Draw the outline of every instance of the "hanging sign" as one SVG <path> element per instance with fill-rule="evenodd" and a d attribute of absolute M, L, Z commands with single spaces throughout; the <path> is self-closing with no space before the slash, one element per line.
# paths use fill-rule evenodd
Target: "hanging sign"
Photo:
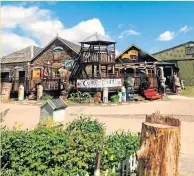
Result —
<path fill-rule="evenodd" d="M 58 61 L 61 60 L 61 51 L 54 51 L 54 61 Z"/>
<path fill-rule="evenodd" d="M 122 86 L 122 82 L 121 79 L 80 79 L 82 80 L 77 80 L 77 88 L 103 88 L 107 87 L 105 88 L 112 87 L 120 87 Z"/>

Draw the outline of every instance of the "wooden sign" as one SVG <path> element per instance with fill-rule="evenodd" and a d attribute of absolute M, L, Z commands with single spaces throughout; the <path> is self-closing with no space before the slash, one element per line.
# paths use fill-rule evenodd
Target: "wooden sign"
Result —
<path fill-rule="evenodd" d="M 129 56 L 134 55 L 134 56 L 138 56 L 138 51 L 136 50 L 131 50 L 128 52 Z"/>
<path fill-rule="evenodd" d="M 34 69 L 32 72 L 32 79 L 40 79 L 41 71 L 41 69 Z"/>
<path fill-rule="evenodd" d="M 129 50 L 128 53 L 126 53 L 122 54 L 121 58 L 126 58 L 130 59 L 130 56 L 138 56 L 138 51 L 136 50 Z"/>
<path fill-rule="evenodd" d="M 4 102 L 9 100 L 10 98 L 10 94 L 12 87 L 12 83 L 7 83 L 3 82 L 2 84 L 1 82 L 1 101 Z"/>
<path fill-rule="evenodd" d="M 120 87 L 122 86 L 122 82 L 121 79 L 83 79 L 81 80 L 77 80 L 77 88 L 101 88 L 108 87 L 106 88 L 111 87 Z"/>

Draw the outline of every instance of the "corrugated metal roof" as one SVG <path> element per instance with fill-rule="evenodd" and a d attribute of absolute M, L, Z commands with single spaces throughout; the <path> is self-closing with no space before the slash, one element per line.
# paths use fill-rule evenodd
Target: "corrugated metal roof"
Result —
<path fill-rule="evenodd" d="M 98 42 L 111 43 L 109 44 L 113 43 L 117 43 L 116 42 L 105 36 L 101 35 L 97 33 L 96 33 L 92 35 L 87 38 L 81 42 L 79 43 L 89 43 Z"/>
<path fill-rule="evenodd" d="M 32 56 L 36 55 L 41 49 L 40 47 L 34 46 L 29 46 L 23 49 L 10 54 L 1 58 L 1 63 L 12 63 L 23 62 L 27 62 L 32 60 Z"/>

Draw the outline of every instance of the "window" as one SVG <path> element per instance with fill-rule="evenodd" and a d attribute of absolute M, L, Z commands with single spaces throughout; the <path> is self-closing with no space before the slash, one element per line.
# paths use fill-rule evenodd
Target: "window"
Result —
<path fill-rule="evenodd" d="M 9 72 L 1 72 L 1 77 L 2 81 L 4 79 L 9 79 Z"/>
<path fill-rule="evenodd" d="M 135 55 L 130 55 L 130 59 L 135 60 L 137 60 L 137 56 Z"/>

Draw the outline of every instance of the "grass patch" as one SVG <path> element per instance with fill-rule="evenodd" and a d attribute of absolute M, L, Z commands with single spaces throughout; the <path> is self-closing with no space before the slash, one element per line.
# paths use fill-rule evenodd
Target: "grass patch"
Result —
<path fill-rule="evenodd" d="M 185 86 L 185 90 L 182 91 L 181 95 L 185 96 L 194 97 L 194 86 Z"/>

